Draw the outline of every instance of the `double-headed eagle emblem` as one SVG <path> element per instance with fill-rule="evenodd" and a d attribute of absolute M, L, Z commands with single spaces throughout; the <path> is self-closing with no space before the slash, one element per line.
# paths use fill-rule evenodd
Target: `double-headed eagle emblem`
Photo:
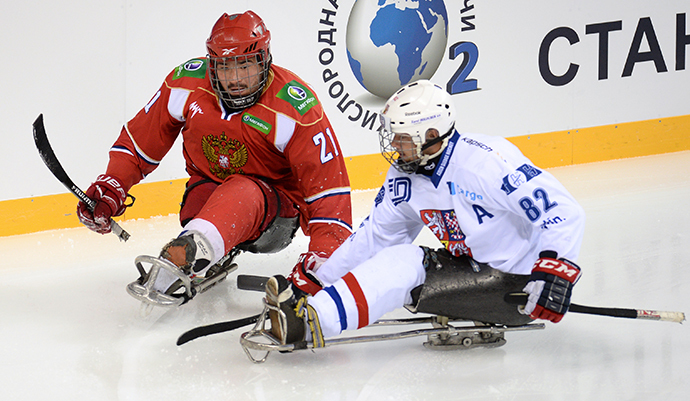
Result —
<path fill-rule="evenodd" d="M 203 152 L 209 163 L 210 171 L 217 177 L 222 180 L 235 173 L 244 174 L 241 168 L 248 162 L 248 151 L 244 144 L 235 139 L 227 137 L 225 133 L 221 133 L 220 137 L 216 137 L 211 134 L 202 138 L 202 146 Z"/>

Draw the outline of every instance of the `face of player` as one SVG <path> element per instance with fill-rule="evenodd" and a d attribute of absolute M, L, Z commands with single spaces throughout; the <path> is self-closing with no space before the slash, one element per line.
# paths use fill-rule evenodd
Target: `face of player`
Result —
<path fill-rule="evenodd" d="M 406 163 L 415 161 L 418 157 L 417 152 L 417 145 L 410 134 L 402 133 L 395 133 L 392 143 L 393 147 L 398 153 L 400 158 Z M 440 142 L 425 149 L 422 153 L 425 154 L 431 155 L 435 153 L 440 149 L 442 145 Z M 426 133 L 426 141 L 434 139 L 439 136 L 438 131 L 434 129 L 429 129 Z"/>
<path fill-rule="evenodd" d="M 394 137 L 391 143 L 393 147 L 397 152 L 399 154 L 399 158 L 406 162 L 412 162 L 417 158 L 417 154 L 416 145 L 410 135 L 405 133 L 395 133 Z"/>
<path fill-rule="evenodd" d="M 222 61 L 218 61 L 216 67 L 216 75 L 224 90 L 232 97 L 241 97 L 249 95 L 256 91 L 260 84 L 261 80 L 262 67 L 260 62 L 255 55 L 254 56 L 227 58 Z"/>

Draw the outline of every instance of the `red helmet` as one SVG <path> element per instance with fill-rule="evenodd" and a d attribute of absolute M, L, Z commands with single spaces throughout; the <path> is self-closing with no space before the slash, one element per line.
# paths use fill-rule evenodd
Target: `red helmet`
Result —
<path fill-rule="evenodd" d="M 271 62 L 270 45 L 270 34 L 263 21 L 254 11 L 246 11 L 245 13 L 229 15 L 225 13 L 216 22 L 206 43 L 208 54 L 211 83 L 217 95 L 228 109 L 241 109 L 251 106 L 257 102 L 266 83 Z M 246 65 L 251 65 L 254 69 L 248 69 Z"/>

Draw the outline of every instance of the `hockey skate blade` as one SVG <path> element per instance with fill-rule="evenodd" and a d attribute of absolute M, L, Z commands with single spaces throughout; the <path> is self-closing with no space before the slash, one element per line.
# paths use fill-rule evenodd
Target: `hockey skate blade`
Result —
<path fill-rule="evenodd" d="M 446 350 L 467 350 L 475 348 L 495 348 L 500 347 L 506 344 L 505 335 L 503 331 L 490 331 L 479 332 L 465 332 L 453 334 L 443 333 L 428 335 L 428 341 L 424 342 L 423 346 L 428 349 L 445 351 Z"/>
<path fill-rule="evenodd" d="M 449 351 L 454 350 L 467 350 L 475 348 L 497 348 L 506 344 L 507 342 L 503 337 L 490 342 L 476 342 L 470 337 L 463 337 L 459 343 L 449 344 L 444 342 L 439 344 L 432 340 L 423 343 L 424 347 L 431 350 Z"/>

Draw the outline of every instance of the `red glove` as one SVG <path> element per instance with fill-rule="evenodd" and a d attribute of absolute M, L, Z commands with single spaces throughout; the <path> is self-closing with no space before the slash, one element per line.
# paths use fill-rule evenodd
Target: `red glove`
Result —
<path fill-rule="evenodd" d="M 521 313 L 529 314 L 531 318 L 549 320 L 555 323 L 560 322 L 570 305 L 570 299 L 572 288 L 581 275 L 580 267 L 566 259 L 558 259 L 547 257 L 542 253 L 534 265 L 531 273 L 530 280 L 523 290 L 528 294 L 528 301 Z"/>
<path fill-rule="evenodd" d="M 93 184 L 89 187 L 85 193 L 88 197 L 95 201 L 96 205 L 92 213 L 84 202 L 79 202 L 77 212 L 80 222 L 93 231 L 102 234 L 106 234 L 111 232 L 111 217 L 123 214 L 127 206 L 125 202 L 127 195 L 120 180 L 112 176 L 104 175 L 100 175 Z"/>
<path fill-rule="evenodd" d="M 314 295 L 323 288 L 323 284 L 319 278 L 314 273 L 327 259 L 327 255 L 322 252 L 310 251 L 300 255 L 298 262 L 293 269 L 293 270 L 287 278 L 292 282 L 293 286 L 302 291 L 309 294 Z"/>

